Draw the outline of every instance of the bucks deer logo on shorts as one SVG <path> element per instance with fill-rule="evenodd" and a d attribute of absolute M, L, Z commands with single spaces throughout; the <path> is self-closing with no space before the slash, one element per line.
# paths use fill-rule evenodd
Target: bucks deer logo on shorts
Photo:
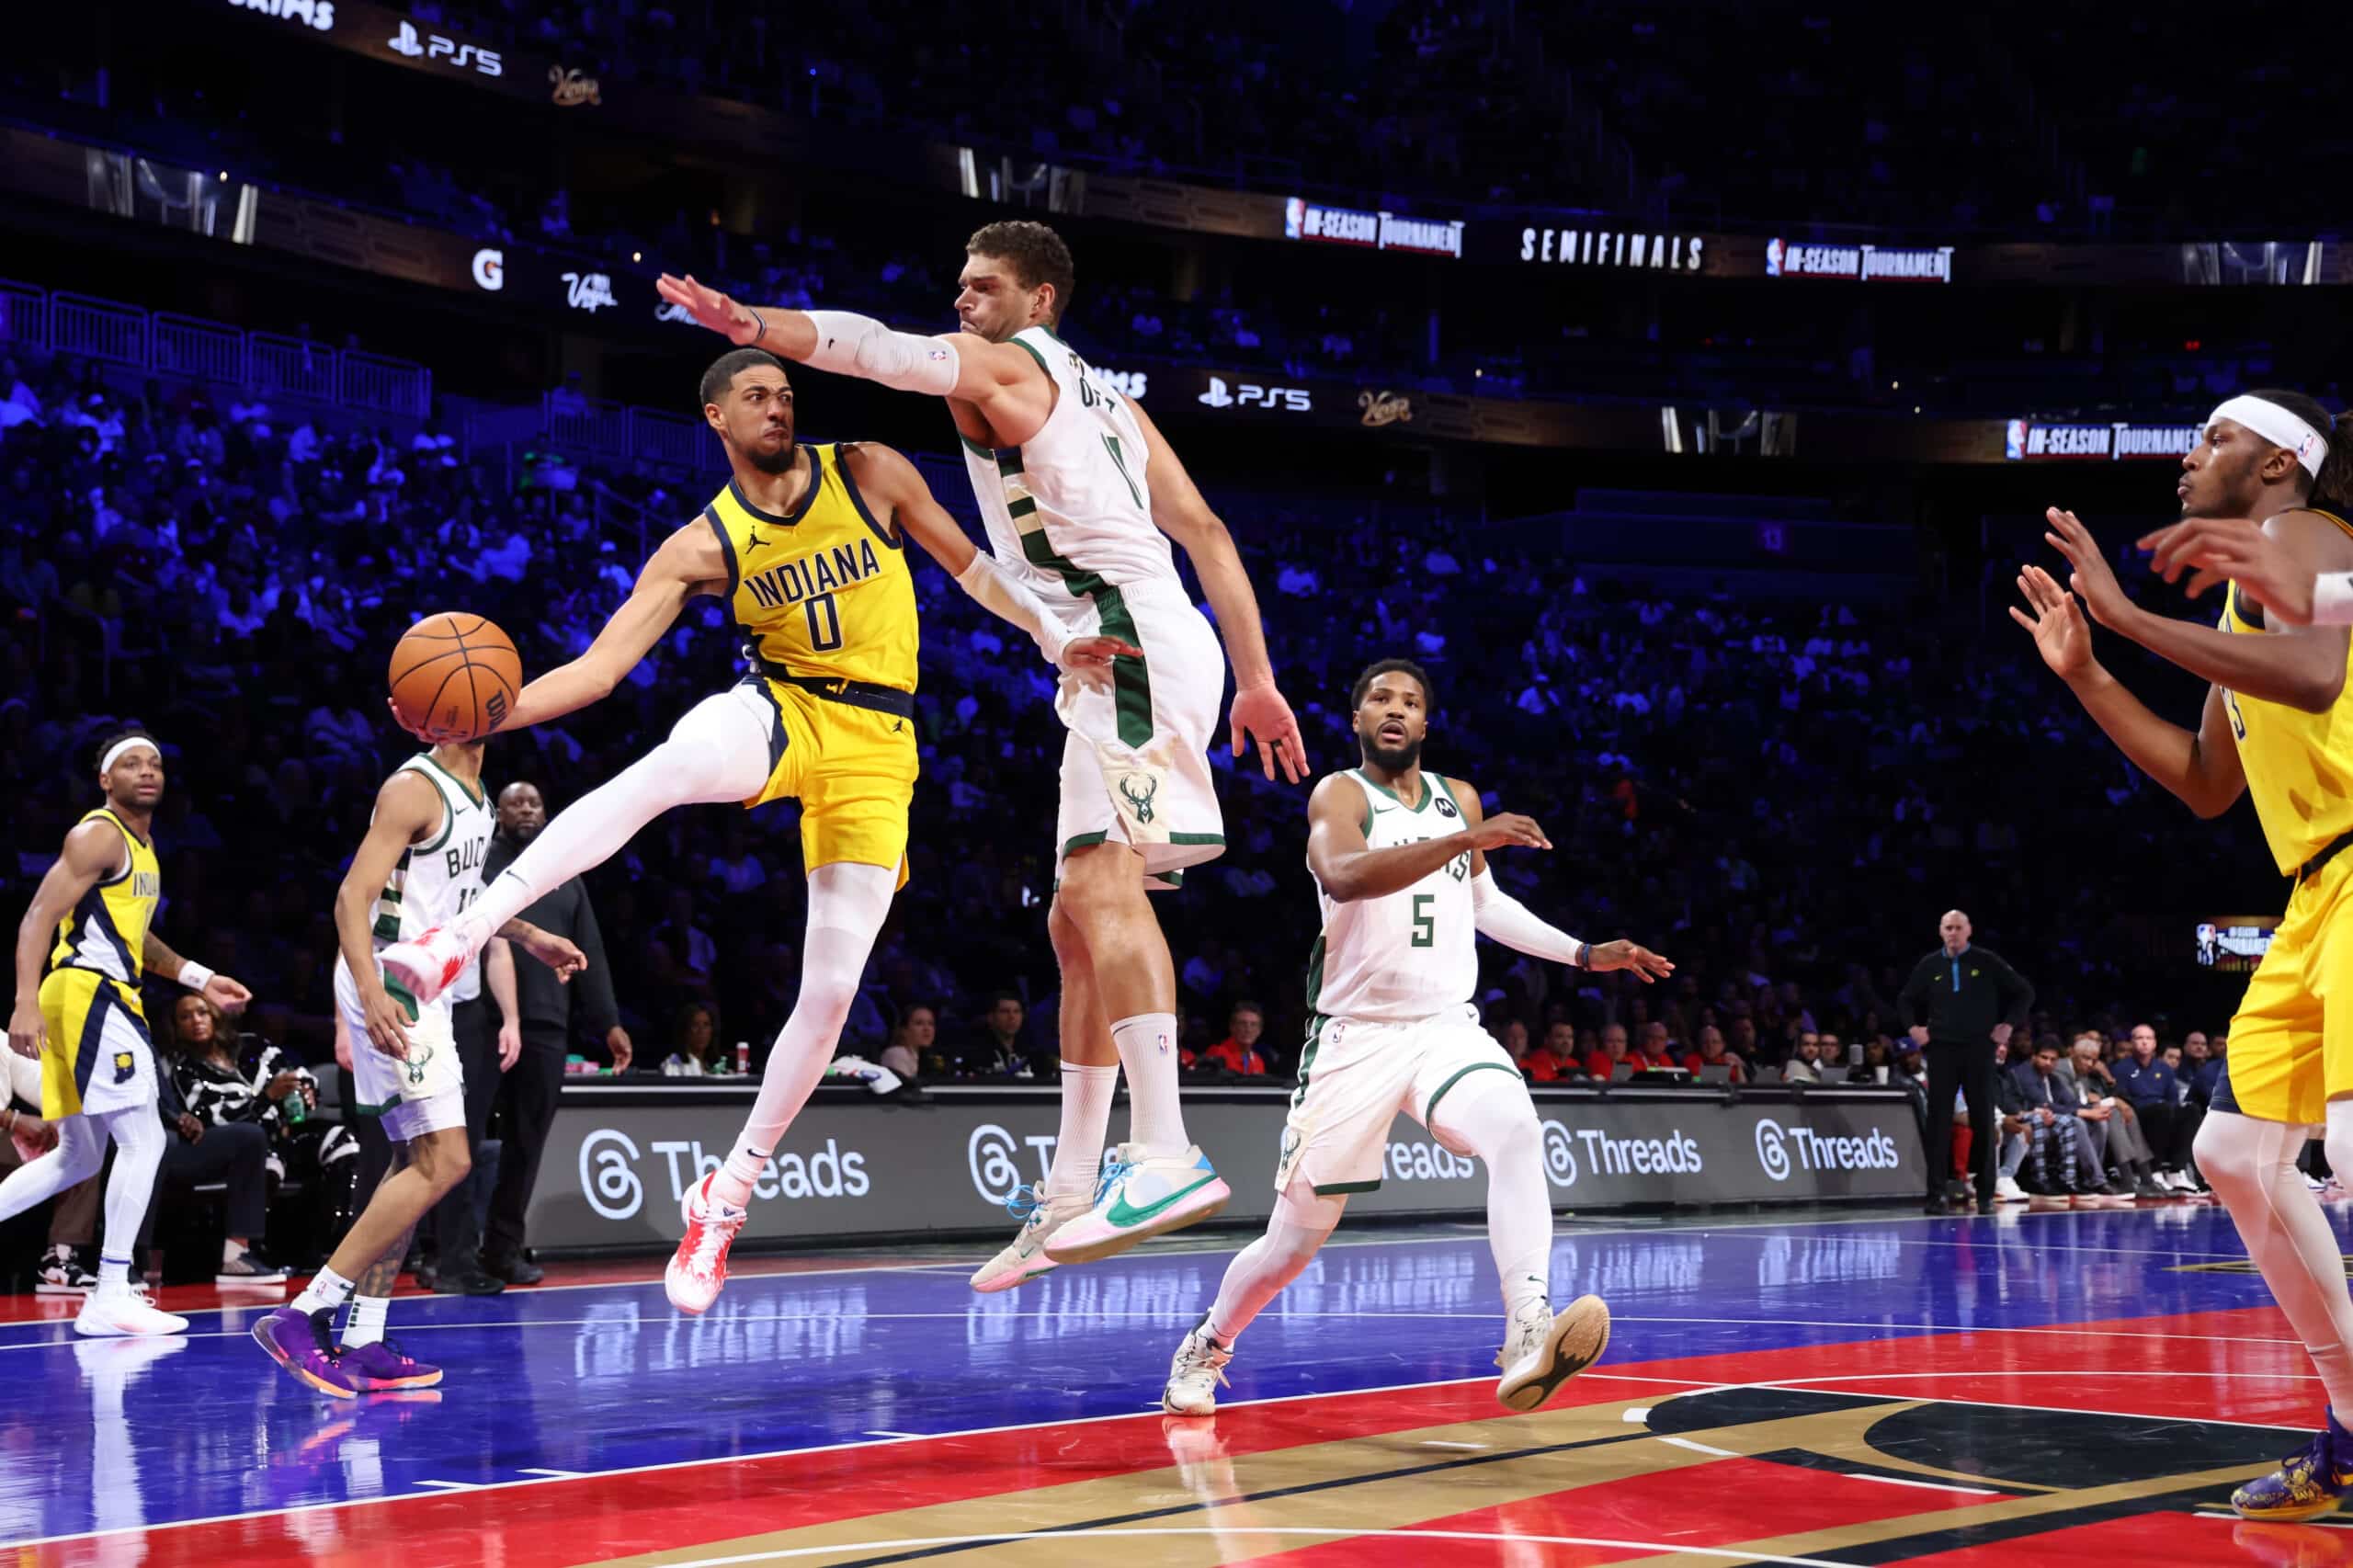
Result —
<path fill-rule="evenodd" d="M 131 1082 L 135 1073 L 135 1058 L 130 1051 L 117 1051 L 113 1055 L 114 1083 L 119 1085 Z"/>
<path fill-rule="evenodd" d="M 411 1086 L 422 1086 L 426 1080 L 426 1066 L 432 1057 L 434 1047 L 427 1045 L 420 1047 L 412 1047 L 412 1054 L 403 1063 L 406 1078 Z"/>
<path fill-rule="evenodd" d="M 1157 792 L 1159 780 L 1151 775 L 1132 775 L 1119 781 L 1119 790 L 1122 800 L 1126 801 L 1134 819 L 1139 824 L 1149 824 L 1154 821 L 1154 801 Z M 1136 788 L 1139 778 L 1142 784 L 1141 789 Z"/>
<path fill-rule="evenodd" d="M 1303 1136 L 1297 1127 L 1287 1124 L 1283 1132 L 1274 1186 L 1279 1192 L 1288 1187 L 1290 1175 L 1303 1144 Z"/>

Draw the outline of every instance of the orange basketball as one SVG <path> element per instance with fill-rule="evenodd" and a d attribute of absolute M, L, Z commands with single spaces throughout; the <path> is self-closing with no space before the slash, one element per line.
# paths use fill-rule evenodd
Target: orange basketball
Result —
<path fill-rule="evenodd" d="M 521 684 L 520 656 L 502 629 L 481 616 L 445 611 L 424 618 L 406 631 L 393 649 L 388 671 L 391 699 L 404 725 L 435 744 L 472 742 L 492 733 L 513 709 Z"/>

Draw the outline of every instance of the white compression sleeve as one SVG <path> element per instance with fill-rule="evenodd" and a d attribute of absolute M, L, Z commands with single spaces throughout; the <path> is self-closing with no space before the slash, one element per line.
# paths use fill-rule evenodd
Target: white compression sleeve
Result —
<path fill-rule="evenodd" d="M 806 312 L 817 329 L 818 346 L 805 362 L 815 368 L 870 380 L 897 390 L 944 396 L 954 391 L 961 363 L 953 341 L 896 331 L 871 318 L 853 312 L 818 310 Z"/>
<path fill-rule="evenodd" d="M 1472 881 L 1475 931 L 1520 952 L 1549 960 L 1574 964 L 1585 943 L 1545 923 L 1495 883 L 1491 870 L 1482 870 Z"/>
<path fill-rule="evenodd" d="M 991 613 L 1030 634 L 1048 661 L 1059 665 L 1071 634 L 1026 585 L 1016 580 L 985 551 L 977 551 L 972 562 L 955 578 L 960 586 Z"/>
<path fill-rule="evenodd" d="M 2353 625 L 2353 573 L 2326 573 L 2316 577 L 2313 604 L 2313 625 Z"/>

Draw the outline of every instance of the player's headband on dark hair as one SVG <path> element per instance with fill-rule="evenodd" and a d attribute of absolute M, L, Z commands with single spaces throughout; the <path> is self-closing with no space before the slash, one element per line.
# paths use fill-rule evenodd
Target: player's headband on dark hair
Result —
<path fill-rule="evenodd" d="M 2329 450 L 2325 435 L 2288 408 L 2266 399 L 2242 393 L 2225 401 L 2210 415 L 2207 425 L 2228 418 L 2271 443 L 2292 452 L 2309 475 L 2317 478 Z"/>
<path fill-rule="evenodd" d="M 108 772 L 127 751 L 142 746 L 156 751 L 160 759 L 160 748 L 154 741 L 143 735 L 127 736 L 110 747 L 100 760 L 99 770 L 101 774 Z"/>

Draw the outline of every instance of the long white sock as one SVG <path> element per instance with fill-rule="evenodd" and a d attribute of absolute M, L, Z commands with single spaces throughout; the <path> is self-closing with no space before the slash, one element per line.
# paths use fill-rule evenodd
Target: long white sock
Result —
<path fill-rule="evenodd" d="M 1554 1219 L 1543 1163 L 1540 1131 L 1525 1085 L 1515 1074 L 1475 1072 L 1459 1080 L 1438 1101 L 1436 1119 L 1449 1140 L 1470 1150 L 1487 1165 L 1489 1242 L 1497 1267 L 1507 1316 L 1547 1298 Z"/>
<path fill-rule="evenodd" d="M 58 1121 L 59 1142 L 55 1148 L 20 1165 L 0 1181 L 0 1220 L 9 1219 L 53 1198 L 97 1174 L 103 1164 L 107 1133 L 91 1117 L 77 1115 Z"/>
<path fill-rule="evenodd" d="M 794 1007 L 768 1056 L 756 1103 L 735 1147 L 711 1183 L 711 1195 L 729 1206 L 745 1207 L 777 1143 L 830 1063 L 874 943 L 886 917 L 895 890 L 896 869 L 844 862 L 818 867 L 809 874 L 808 922 L 800 989 Z"/>
<path fill-rule="evenodd" d="M 474 949 L 543 893 L 607 860 L 653 819 L 680 805 L 744 800 L 760 791 L 770 773 L 767 739 L 772 721 L 758 693 L 739 687 L 706 699 L 680 719 L 664 744 L 552 819 L 517 859 L 491 883 L 456 926 Z"/>
<path fill-rule="evenodd" d="M 153 1105 L 144 1105 L 109 1113 L 101 1119 L 117 1150 L 104 1194 L 99 1293 L 128 1291 L 128 1265 L 131 1250 L 154 1195 L 158 1172 L 165 1153 L 166 1134 Z"/>
<path fill-rule="evenodd" d="M 2197 1136 L 2194 1153 L 2199 1167 L 2228 1210 L 2254 1263 L 2313 1361 L 2334 1413 L 2353 1413 L 2353 1304 L 2336 1233 L 2295 1162 L 2308 1138 L 2305 1126 L 2259 1120 L 2235 1112 L 2210 1112 Z"/>
<path fill-rule="evenodd" d="M 389 1305 L 389 1298 L 354 1294 L 350 1301 L 348 1316 L 339 1338 L 344 1346 L 354 1347 L 379 1342 L 383 1338 Z"/>
<path fill-rule="evenodd" d="M 1092 1199 L 1105 1143 L 1120 1072 L 1119 1063 L 1097 1066 L 1064 1062 L 1061 1062 L 1061 1123 L 1055 1152 L 1045 1188 L 1048 1199 Z"/>
<path fill-rule="evenodd" d="M 1211 1338 L 1227 1347 L 1275 1296 L 1307 1267 L 1336 1225 L 1345 1208 L 1345 1197 L 1316 1197 L 1302 1180 L 1296 1180 L 1279 1195 L 1267 1232 L 1236 1256 L 1222 1279 L 1219 1293 L 1209 1312 L 1206 1326 Z"/>
<path fill-rule="evenodd" d="M 1176 1051 L 1177 1020 L 1171 1013 L 1152 1013 L 1116 1020 L 1111 1032 L 1128 1077 L 1131 1104 L 1131 1140 L 1144 1155 L 1180 1155 L 1190 1142 L 1186 1131 L 1179 1097 Z"/>
<path fill-rule="evenodd" d="M 331 1267 L 322 1266 L 311 1281 L 291 1303 L 293 1308 L 305 1313 L 339 1308 L 354 1295 L 355 1282 L 337 1274 Z"/>

